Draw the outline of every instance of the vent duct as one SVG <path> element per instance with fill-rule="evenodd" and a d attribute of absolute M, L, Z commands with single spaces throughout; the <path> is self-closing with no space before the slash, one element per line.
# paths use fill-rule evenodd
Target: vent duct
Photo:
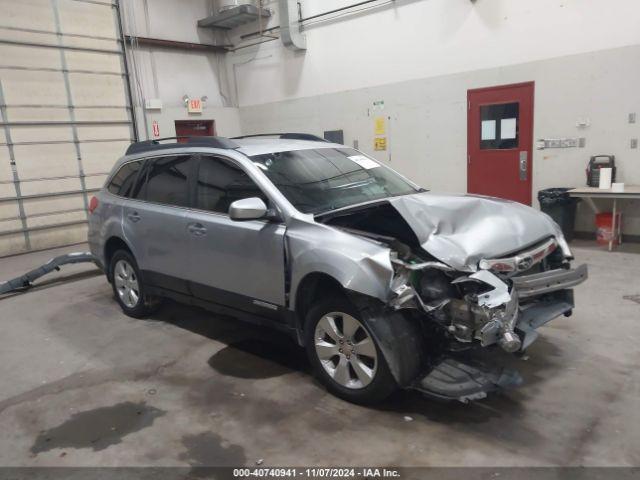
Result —
<path fill-rule="evenodd" d="M 286 47 L 296 51 L 306 50 L 306 39 L 304 35 L 301 31 L 301 25 L 298 19 L 297 4 L 297 0 L 279 0 L 280 28 L 280 35 L 283 45 Z"/>

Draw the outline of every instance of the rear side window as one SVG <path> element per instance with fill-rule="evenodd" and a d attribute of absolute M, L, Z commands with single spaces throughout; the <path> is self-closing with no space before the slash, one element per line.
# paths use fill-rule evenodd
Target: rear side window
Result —
<path fill-rule="evenodd" d="M 149 164 L 146 169 L 146 183 L 143 190 L 144 197 L 147 201 L 178 206 L 189 206 L 189 200 L 188 182 L 189 172 L 193 166 L 194 158 L 190 156 L 173 156 L 171 157 L 164 157 L 149 161 Z"/>
<path fill-rule="evenodd" d="M 135 162 L 130 162 L 122 166 L 113 177 L 107 187 L 107 190 L 112 194 L 125 197 L 129 196 L 131 187 L 135 180 L 140 169 L 141 169 L 143 162 L 141 161 L 137 161 Z"/>
<path fill-rule="evenodd" d="M 261 198 L 268 205 L 268 199 L 243 169 L 216 157 L 202 157 L 199 168 L 196 207 L 200 209 L 227 214 L 231 203 L 240 199 L 255 197 Z"/>

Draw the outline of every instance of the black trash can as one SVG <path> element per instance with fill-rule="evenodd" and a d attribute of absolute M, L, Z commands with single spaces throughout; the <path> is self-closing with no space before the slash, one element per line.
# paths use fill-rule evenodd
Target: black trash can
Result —
<path fill-rule="evenodd" d="M 540 205 L 542 211 L 547 214 L 560 226 L 567 241 L 571 241 L 574 236 L 574 228 L 576 213 L 576 208 L 578 199 L 570 197 L 568 192 L 572 188 L 551 188 L 538 191 L 538 198 Z"/>

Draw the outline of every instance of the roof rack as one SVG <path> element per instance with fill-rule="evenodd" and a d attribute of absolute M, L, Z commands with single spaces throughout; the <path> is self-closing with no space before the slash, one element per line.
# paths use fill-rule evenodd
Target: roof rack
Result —
<path fill-rule="evenodd" d="M 126 155 L 130 155 L 144 152 L 176 148 L 181 146 L 186 147 L 206 147 L 224 149 L 236 149 L 241 146 L 226 137 L 210 136 L 178 136 L 176 137 L 168 137 L 132 143 L 126 150 Z M 161 143 L 159 142 L 170 140 L 180 140 L 187 139 L 184 143 L 175 142 L 167 143 Z"/>
<path fill-rule="evenodd" d="M 239 136 L 230 138 L 235 139 L 239 139 L 261 137 L 277 137 L 281 139 L 302 140 L 329 142 L 329 141 L 321 137 L 312 134 L 304 133 L 265 133 L 261 134 L 256 134 Z"/>

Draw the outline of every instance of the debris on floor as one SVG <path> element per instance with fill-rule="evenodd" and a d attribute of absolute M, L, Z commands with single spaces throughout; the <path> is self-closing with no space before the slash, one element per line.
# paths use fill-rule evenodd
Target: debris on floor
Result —
<path fill-rule="evenodd" d="M 640 294 L 636 295 L 627 295 L 623 296 L 623 299 L 632 301 L 636 303 L 640 304 Z"/>

